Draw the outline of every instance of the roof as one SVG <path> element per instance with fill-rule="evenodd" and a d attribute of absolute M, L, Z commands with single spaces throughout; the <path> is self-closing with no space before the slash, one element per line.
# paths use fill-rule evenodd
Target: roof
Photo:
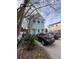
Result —
<path fill-rule="evenodd" d="M 48 25 L 51 26 L 62 22 L 60 21 L 55 23 Z"/>
<path fill-rule="evenodd" d="M 30 18 L 31 16 L 33 20 L 35 20 L 41 18 L 44 20 L 45 20 L 41 14 L 39 13 L 37 13 L 30 16 Z M 26 18 L 26 17 L 25 16 L 25 18 Z"/>

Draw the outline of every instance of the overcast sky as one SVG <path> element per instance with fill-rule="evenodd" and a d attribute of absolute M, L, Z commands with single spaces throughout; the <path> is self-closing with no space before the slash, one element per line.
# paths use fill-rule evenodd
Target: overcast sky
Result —
<path fill-rule="evenodd" d="M 61 0 L 56 0 L 55 7 L 56 10 L 55 10 L 49 6 L 42 8 L 39 10 L 40 14 L 44 17 L 45 21 L 45 27 L 46 29 L 48 25 L 56 22 L 61 21 Z M 18 0 L 17 5 L 18 8 L 20 5 L 23 1 L 24 0 Z M 48 0 L 51 2 L 52 2 L 52 0 Z"/>

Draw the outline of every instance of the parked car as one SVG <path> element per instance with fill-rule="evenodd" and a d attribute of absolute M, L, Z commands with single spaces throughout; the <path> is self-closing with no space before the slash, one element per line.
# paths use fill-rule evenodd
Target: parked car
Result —
<path fill-rule="evenodd" d="M 56 33 L 54 36 L 55 40 L 58 40 L 59 38 L 58 34 Z"/>
<path fill-rule="evenodd" d="M 54 43 L 55 41 L 54 37 L 50 34 L 47 34 L 41 33 L 36 35 L 38 38 L 39 43 L 40 42 L 44 45 L 50 45 Z"/>
<path fill-rule="evenodd" d="M 59 40 L 57 39 L 61 38 L 61 31 L 59 30 L 57 31 L 52 32 L 49 34 L 52 34 L 54 36 L 55 40 Z"/>

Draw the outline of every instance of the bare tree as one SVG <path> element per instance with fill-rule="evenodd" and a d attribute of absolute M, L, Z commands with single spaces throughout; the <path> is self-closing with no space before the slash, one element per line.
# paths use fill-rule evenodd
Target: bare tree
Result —
<path fill-rule="evenodd" d="M 21 30 L 21 26 L 24 13 L 24 12 L 29 1 L 30 0 L 24 0 L 24 4 L 22 4 L 21 3 L 20 8 L 17 9 L 17 35 L 19 35 L 19 33 Z"/>
<path fill-rule="evenodd" d="M 25 17 L 29 20 L 29 24 L 30 24 L 30 20 L 35 16 L 32 15 L 36 12 L 37 14 L 39 9 L 44 7 L 51 6 L 51 4 L 53 9 L 54 9 L 53 5 L 52 4 L 56 2 L 50 2 L 52 3 L 47 2 L 50 0 L 45 1 L 47 0 L 24 0 L 24 3 L 20 5 L 20 6 L 17 10 L 17 35 L 20 33 L 21 29 L 22 22 L 24 17 Z M 28 29 L 30 30 L 30 27 L 28 25 Z M 30 32 L 31 31 L 29 31 L 29 32 Z"/>

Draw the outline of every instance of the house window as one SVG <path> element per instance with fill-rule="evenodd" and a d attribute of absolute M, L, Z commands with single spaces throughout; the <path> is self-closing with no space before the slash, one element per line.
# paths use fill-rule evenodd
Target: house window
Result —
<path fill-rule="evenodd" d="M 39 32 L 40 32 L 39 28 L 38 31 Z"/>
<path fill-rule="evenodd" d="M 31 34 L 35 34 L 35 29 L 32 29 L 33 33 Z"/>
<path fill-rule="evenodd" d="M 44 21 L 41 22 L 44 23 Z"/>
<path fill-rule="evenodd" d="M 37 22 L 40 23 L 40 21 Z"/>
<path fill-rule="evenodd" d="M 33 20 L 34 23 L 37 21 Z"/>
<path fill-rule="evenodd" d="M 58 26 L 57 24 L 56 26 Z"/>
<path fill-rule="evenodd" d="M 42 29 L 42 33 L 44 30 L 45 29 Z"/>

